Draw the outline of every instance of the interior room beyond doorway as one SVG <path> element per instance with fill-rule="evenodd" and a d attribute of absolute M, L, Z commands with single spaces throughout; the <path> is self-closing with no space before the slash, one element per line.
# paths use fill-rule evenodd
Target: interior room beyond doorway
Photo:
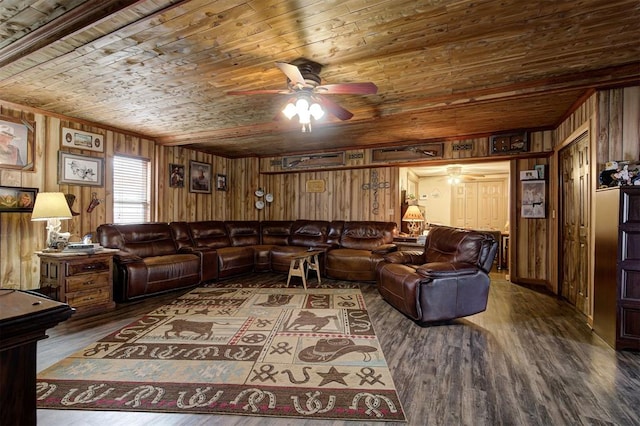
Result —
<path fill-rule="evenodd" d="M 446 165 L 400 168 L 400 178 L 401 190 L 405 190 L 406 200 L 419 206 L 425 218 L 425 227 L 429 224 L 438 224 L 458 227 L 508 232 L 509 210 L 509 161 L 462 164 L 451 163 Z"/>

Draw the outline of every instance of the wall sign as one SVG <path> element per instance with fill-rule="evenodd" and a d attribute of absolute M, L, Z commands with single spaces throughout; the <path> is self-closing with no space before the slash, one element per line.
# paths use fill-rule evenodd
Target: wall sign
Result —
<path fill-rule="evenodd" d="M 305 189 L 307 193 L 321 193 L 325 192 L 325 181 L 321 179 L 319 180 L 307 180 L 305 185 Z"/>

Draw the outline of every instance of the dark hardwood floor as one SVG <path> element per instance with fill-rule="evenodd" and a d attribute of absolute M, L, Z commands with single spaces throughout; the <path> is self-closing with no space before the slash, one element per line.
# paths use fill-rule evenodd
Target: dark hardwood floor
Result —
<path fill-rule="evenodd" d="M 552 296 L 511 284 L 499 273 L 493 273 L 488 308 L 484 313 L 440 325 L 421 328 L 380 299 L 374 284 L 361 283 L 361 288 L 410 425 L 640 425 L 640 353 L 614 351 L 589 329 L 585 319 L 566 303 Z M 255 417 L 48 410 L 38 410 L 38 425 L 173 425 L 351 425 L 359 422 L 290 420 Z M 38 342 L 38 372 L 43 369 L 177 296 L 175 293 L 117 307 L 116 311 L 83 319 L 70 320 L 48 331 L 51 338 Z M 287 281 L 285 275 L 265 274 L 234 278 L 235 282 L 258 279 Z"/>

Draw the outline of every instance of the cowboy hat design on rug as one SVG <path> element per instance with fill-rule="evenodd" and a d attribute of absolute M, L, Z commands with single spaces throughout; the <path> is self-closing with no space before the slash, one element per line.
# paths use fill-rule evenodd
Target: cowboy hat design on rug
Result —
<path fill-rule="evenodd" d="M 351 339 L 345 338 L 340 338 L 328 339 L 322 338 L 317 341 L 314 346 L 307 347 L 298 353 L 298 357 L 301 361 L 308 362 L 328 362 L 351 352 L 360 352 L 363 356 L 365 361 L 370 361 L 371 357 L 370 352 L 376 352 L 377 348 L 365 345 L 356 345 Z"/>

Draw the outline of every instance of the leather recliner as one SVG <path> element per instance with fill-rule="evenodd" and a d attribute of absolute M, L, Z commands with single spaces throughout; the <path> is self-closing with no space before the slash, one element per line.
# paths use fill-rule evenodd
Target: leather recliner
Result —
<path fill-rule="evenodd" d="M 414 251 L 400 251 L 387 254 L 376 270 L 376 279 L 379 292 L 386 301 L 408 317 L 420 324 L 443 321 L 479 313 L 486 309 L 488 297 L 490 279 L 488 273 L 491 268 L 496 252 L 498 244 L 490 234 L 479 231 L 467 230 L 442 226 L 433 226 L 426 239 L 424 252 Z"/>

